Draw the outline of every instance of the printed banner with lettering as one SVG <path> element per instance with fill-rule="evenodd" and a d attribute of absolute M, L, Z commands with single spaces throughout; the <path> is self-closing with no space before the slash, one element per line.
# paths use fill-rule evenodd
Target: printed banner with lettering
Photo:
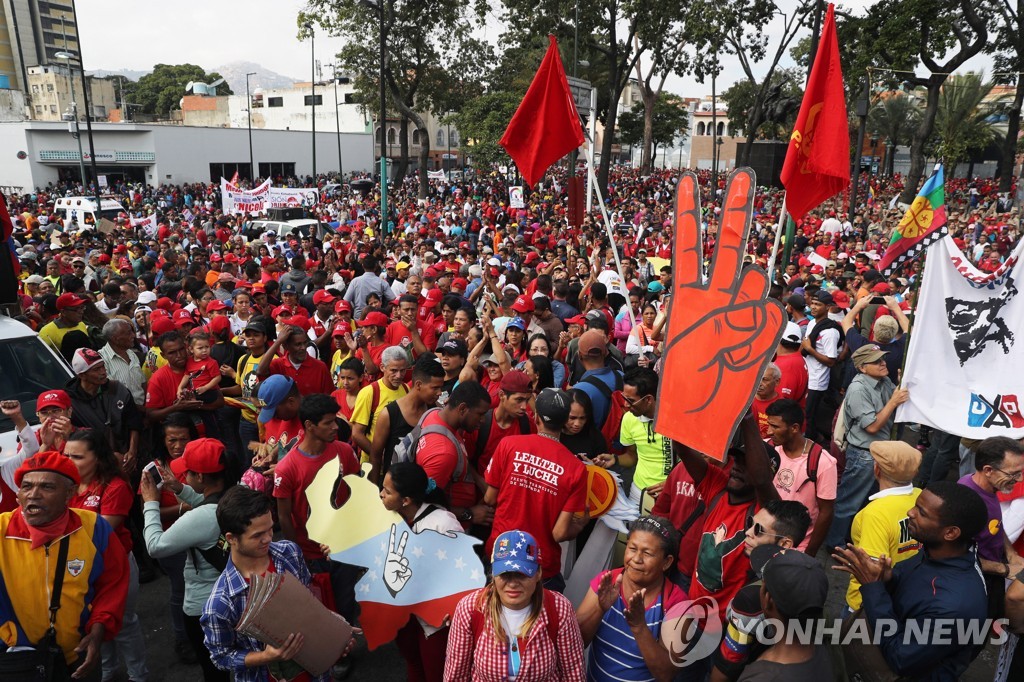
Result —
<path fill-rule="evenodd" d="M 152 238 L 156 236 L 158 228 L 157 219 L 155 214 L 152 214 L 143 218 L 131 218 L 130 223 L 133 228 L 141 229 L 144 235 L 148 238 Z"/>
<path fill-rule="evenodd" d="M 509 189 L 509 207 L 515 209 L 521 209 L 525 207 L 523 186 L 511 186 Z"/>
<path fill-rule="evenodd" d="M 266 208 L 275 208 L 312 207 L 318 203 L 319 199 L 318 191 L 314 188 L 284 188 L 270 187 L 267 193 L 267 197 Z"/>
<path fill-rule="evenodd" d="M 897 421 L 925 424 L 957 436 L 980 439 L 992 436 L 1024 437 L 1024 417 L 1021 413 L 1020 399 L 1024 394 L 1020 379 L 1024 370 L 1024 298 L 1018 292 L 1024 272 L 1021 265 L 1024 242 L 1019 243 L 1000 268 L 992 273 L 981 272 L 971 264 L 949 235 L 929 248 L 903 382 L 910 395 L 908 402 L 898 408 Z"/>
<path fill-rule="evenodd" d="M 229 215 L 248 212 L 254 214 L 262 213 L 266 209 L 267 195 L 270 188 L 271 181 L 267 180 L 256 188 L 246 190 L 221 177 L 222 209 L 225 214 Z"/>

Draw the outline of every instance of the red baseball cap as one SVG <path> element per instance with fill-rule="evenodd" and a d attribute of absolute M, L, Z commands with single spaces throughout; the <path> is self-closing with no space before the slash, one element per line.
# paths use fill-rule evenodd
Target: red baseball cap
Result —
<path fill-rule="evenodd" d="M 311 326 L 308 317 L 300 315 L 294 315 L 283 320 L 284 324 L 301 328 L 304 331 L 308 332 Z"/>
<path fill-rule="evenodd" d="M 231 307 L 223 301 L 218 299 L 211 302 L 207 305 L 207 312 L 213 312 L 227 310 L 231 309 Z"/>
<path fill-rule="evenodd" d="M 172 319 L 176 327 L 181 327 L 186 324 L 197 324 L 195 319 L 194 319 L 189 311 L 183 309 L 175 312 Z"/>
<path fill-rule="evenodd" d="M 516 298 L 511 308 L 515 311 L 521 313 L 529 313 L 535 311 L 535 305 L 531 297 L 521 295 Z"/>
<path fill-rule="evenodd" d="M 90 301 L 88 298 L 72 293 L 66 293 L 61 295 L 57 298 L 56 305 L 58 312 L 67 308 L 77 307 L 85 304 Z"/>
<path fill-rule="evenodd" d="M 566 324 L 573 324 L 584 325 L 586 322 L 586 318 L 583 314 L 578 314 L 578 315 L 568 318 L 565 321 Z"/>
<path fill-rule="evenodd" d="M 332 332 L 332 336 L 343 336 L 351 331 L 350 324 L 343 321 L 335 324 Z"/>
<path fill-rule="evenodd" d="M 391 323 L 388 318 L 384 313 L 377 311 L 368 313 L 365 319 L 357 322 L 358 326 L 363 327 L 375 326 L 386 327 Z"/>
<path fill-rule="evenodd" d="M 284 305 L 280 305 L 272 309 L 271 317 L 275 319 L 284 314 L 291 316 L 293 312 L 291 308 Z"/>
<path fill-rule="evenodd" d="M 175 324 L 170 318 L 166 317 L 153 315 L 151 318 L 151 329 L 155 337 L 159 337 L 163 334 L 176 330 L 177 328 Z"/>
<path fill-rule="evenodd" d="M 319 305 L 322 303 L 333 303 L 337 300 L 335 296 L 325 290 L 318 290 L 313 295 L 313 301 L 314 305 Z"/>
<path fill-rule="evenodd" d="M 207 326 L 209 333 L 219 335 L 231 329 L 231 323 L 227 316 L 217 316 L 212 319 Z"/>
<path fill-rule="evenodd" d="M 39 410 L 51 407 L 58 407 L 65 410 L 71 408 L 71 401 L 69 396 L 64 390 L 58 389 L 45 391 L 38 396 L 35 409 Z"/>
<path fill-rule="evenodd" d="M 428 307 L 431 307 L 438 304 L 443 298 L 443 294 L 440 289 L 434 288 L 426 291 L 423 295 L 427 303 Z"/>
<path fill-rule="evenodd" d="M 352 313 L 353 309 L 352 305 L 348 301 L 341 299 L 336 302 L 335 307 L 335 313 L 347 312 Z"/>
<path fill-rule="evenodd" d="M 891 293 L 891 288 L 889 284 L 885 282 L 880 282 L 871 287 L 871 292 L 880 294 L 887 295 Z"/>
<path fill-rule="evenodd" d="M 850 305 L 850 300 L 849 296 L 846 292 L 837 290 L 832 292 L 831 293 L 833 300 L 833 304 L 844 310 L 849 309 Z"/>
<path fill-rule="evenodd" d="M 186 446 L 182 456 L 171 461 L 171 470 L 177 476 L 181 477 L 188 471 L 203 474 L 217 473 L 225 470 L 223 459 L 225 448 L 221 441 L 211 438 L 200 438 L 189 442 Z"/>
<path fill-rule="evenodd" d="M 461 291 L 465 291 L 468 287 L 469 283 L 467 279 L 460 277 L 458 277 L 452 280 L 451 289 L 456 289 Z"/>

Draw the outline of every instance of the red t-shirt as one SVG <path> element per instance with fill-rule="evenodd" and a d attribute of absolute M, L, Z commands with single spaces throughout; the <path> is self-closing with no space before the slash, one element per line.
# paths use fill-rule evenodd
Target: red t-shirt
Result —
<path fill-rule="evenodd" d="M 297 417 L 290 420 L 284 420 L 273 418 L 264 425 L 265 433 L 264 442 L 270 446 L 277 448 L 277 460 L 279 461 L 301 441 L 304 435 L 304 430 L 301 421 Z"/>
<path fill-rule="evenodd" d="M 200 374 L 194 378 L 192 384 L 194 388 L 198 389 L 208 384 L 216 378 L 220 378 L 219 364 L 211 358 L 201 361 L 190 358 L 186 363 L 186 372 L 190 374 L 198 371 Z"/>
<path fill-rule="evenodd" d="M 70 508 L 81 509 L 91 511 L 99 515 L 120 516 L 126 517 L 115 532 L 127 552 L 131 552 L 133 547 L 131 535 L 126 525 L 127 519 L 134 501 L 134 496 L 129 486 L 123 479 L 114 477 L 106 486 L 96 481 L 83 493 L 76 493 L 69 504 Z"/>
<path fill-rule="evenodd" d="M 343 389 L 336 389 L 331 395 L 339 405 L 340 409 L 338 415 L 347 421 L 351 422 L 352 414 L 355 405 L 348 405 L 347 394 Z"/>
<path fill-rule="evenodd" d="M 781 398 L 795 400 L 803 407 L 805 407 L 808 383 L 808 372 L 804 359 L 800 353 L 792 353 L 785 355 L 777 355 L 775 362 L 781 372 L 781 376 L 777 388 L 777 392 Z"/>
<path fill-rule="evenodd" d="M 452 480 L 458 472 L 458 454 L 454 444 L 445 435 L 432 433 L 422 436 L 417 446 L 415 460 L 424 470 L 429 478 L 433 479 L 437 487 L 448 494 L 451 505 L 455 507 L 469 507 L 475 505 L 478 499 L 476 487 L 472 481 L 463 481 L 460 475 L 457 480 Z M 439 425 L 448 426 L 440 417 L 440 411 L 429 413 L 424 421 L 423 426 Z M 456 434 L 464 443 L 464 436 Z M 467 461 L 466 466 L 471 466 Z"/>
<path fill-rule="evenodd" d="M 271 360 L 270 373 L 288 376 L 294 380 L 301 396 L 317 393 L 330 394 L 336 389 L 331 379 L 329 369 L 325 363 L 315 358 L 308 356 L 297 369 L 287 357 L 278 357 Z"/>
<path fill-rule="evenodd" d="M 766 411 L 768 406 L 782 398 L 777 392 L 774 396 L 766 400 L 761 400 L 755 394 L 751 407 L 755 416 L 756 416 L 759 430 L 762 439 L 768 439 L 770 435 Z"/>
<path fill-rule="evenodd" d="M 697 486 L 697 492 L 708 507 L 700 532 L 698 549 L 689 596 L 692 601 L 703 596 L 713 596 L 720 606 L 719 615 L 721 620 L 725 620 L 725 608 L 721 605 L 727 605 L 747 581 L 750 564 L 749 558 L 744 552 L 744 542 L 748 516 L 752 516 L 758 508 L 755 500 L 733 505 L 729 500 L 728 493 L 724 492 L 729 478 L 729 472 L 710 464 L 703 479 Z M 719 492 L 723 493 L 718 500 L 714 499 Z"/>
<path fill-rule="evenodd" d="M 520 426 L 520 419 L 515 418 L 509 427 L 503 429 L 498 423 L 492 411 L 490 416 L 491 424 L 487 442 L 479 457 L 475 462 L 477 468 L 480 474 L 484 474 L 495 450 L 503 439 L 510 436 L 523 435 Z M 471 460 L 476 456 L 477 442 L 480 430 L 467 433 L 464 440 Z M 526 421 L 530 422 L 530 428 L 527 434 L 534 433 L 533 420 L 527 417 Z"/>
<path fill-rule="evenodd" d="M 667 478 L 662 492 L 657 498 L 650 514 L 667 518 L 679 531 L 697 507 L 699 499 L 696 486 L 684 464 L 680 463 L 675 466 Z M 686 533 L 681 538 L 677 567 L 680 572 L 688 577 L 692 575 L 700 539 L 703 514 L 694 519 Z"/>
<path fill-rule="evenodd" d="M 414 354 L 411 338 L 409 331 L 401 321 L 394 321 L 389 324 L 385 337 L 386 346 L 399 346 Z M 436 346 L 436 337 L 433 329 L 428 325 L 417 322 L 417 330 L 425 346 L 430 350 Z"/>
<path fill-rule="evenodd" d="M 384 351 L 389 347 L 389 343 L 386 341 L 377 345 L 366 344 L 367 346 L 356 351 L 356 357 L 365 362 L 367 354 L 372 359 L 374 364 L 379 368 L 381 367 L 381 359 Z M 381 376 L 379 372 L 372 376 Z"/>
<path fill-rule="evenodd" d="M 154 372 L 147 386 L 146 409 L 160 409 L 170 406 L 176 401 L 178 388 L 185 373 L 172 371 L 171 365 L 165 365 Z"/>
<path fill-rule="evenodd" d="M 309 506 L 306 496 L 306 490 L 323 466 L 337 458 L 342 475 L 356 474 L 359 470 L 359 461 L 349 444 L 337 442 L 327 444 L 320 456 L 311 456 L 303 452 L 296 446 L 280 461 L 274 471 L 274 498 L 290 499 L 292 503 L 291 520 L 296 532 L 296 542 L 307 559 L 317 559 L 323 556 L 318 544 L 309 539 L 306 529 L 306 521 L 309 515 Z"/>
<path fill-rule="evenodd" d="M 484 476 L 487 484 L 499 490 L 491 534 L 484 550 L 489 554 L 496 538 L 505 531 L 522 530 L 531 533 L 538 542 L 544 579 L 559 575 L 561 567 L 561 553 L 559 545 L 552 536 L 552 530 L 561 512 L 583 512 L 586 498 L 586 468 L 562 443 L 540 435 L 524 435 L 503 439 L 495 451 Z"/>

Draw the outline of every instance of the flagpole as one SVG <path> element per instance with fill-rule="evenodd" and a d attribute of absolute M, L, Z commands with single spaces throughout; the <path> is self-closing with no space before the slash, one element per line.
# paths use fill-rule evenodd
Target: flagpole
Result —
<path fill-rule="evenodd" d="M 786 196 L 784 192 L 779 220 L 777 228 L 773 248 L 767 266 L 767 273 L 769 277 L 769 282 L 774 284 L 775 280 L 774 270 L 777 257 L 781 242 L 781 237 L 787 221 L 788 215 L 786 204 Z"/>
<path fill-rule="evenodd" d="M 617 271 L 624 290 L 626 285 L 626 281 L 618 251 L 615 247 L 615 240 L 606 206 L 593 167 L 593 159 L 592 138 L 588 136 L 587 143 L 584 147 L 587 164 L 588 179 L 593 188 L 604 222 L 607 236 L 612 249 Z M 636 326 L 636 319 L 629 304 L 627 291 L 626 307 L 631 323 L 631 327 Z"/>

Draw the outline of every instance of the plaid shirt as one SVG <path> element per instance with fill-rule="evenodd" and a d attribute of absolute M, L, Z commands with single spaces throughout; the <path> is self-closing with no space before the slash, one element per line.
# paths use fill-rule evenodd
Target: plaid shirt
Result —
<path fill-rule="evenodd" d="M 516 682 L 583 682 L 585 676 L 582 639 L 578 623 L 571 603 L 560 594 L 555 594 L 555 600 L 559 634 L 556 642 L 552 642 L 549 634 L 547 609 L 543 610 L 520 647 L 521 663 Z M 457 606 L 451 622 L 443 682 L 503 682 L 508 679 L 509 643 L 496 641 L 489 614 L 483 613 L 482 624 L 483 628 L 475 642 L 471 622 L 471 612 L 477 608 L 483 590 L 478 590 L 463 598 Z"/>
<path fill-rule="evenodd" d="M 236 633 L 235 626 L 240 620 L 245 608 L 249 584 L 230 561 L 215 584 L 205 606 L 201 620 L 205 636 L 205 644 L 210 652 L 212 662 L 220 669 L 234 673 L 235 682 L 269 682 L 271 677 L 267 667 L 246 667 L 245 660 L 246 654 L 265 650 L 265 645 L 256 639 Z M 311 578 L 300 549 L 292 542 L 271 542 L 269 553 L 276 572 L 281 573 L 290 572 L 308 587 Z M 326 682 L 331 678 L 328 673 L 318 677 L 309 677 L 319 682 Z"/>

